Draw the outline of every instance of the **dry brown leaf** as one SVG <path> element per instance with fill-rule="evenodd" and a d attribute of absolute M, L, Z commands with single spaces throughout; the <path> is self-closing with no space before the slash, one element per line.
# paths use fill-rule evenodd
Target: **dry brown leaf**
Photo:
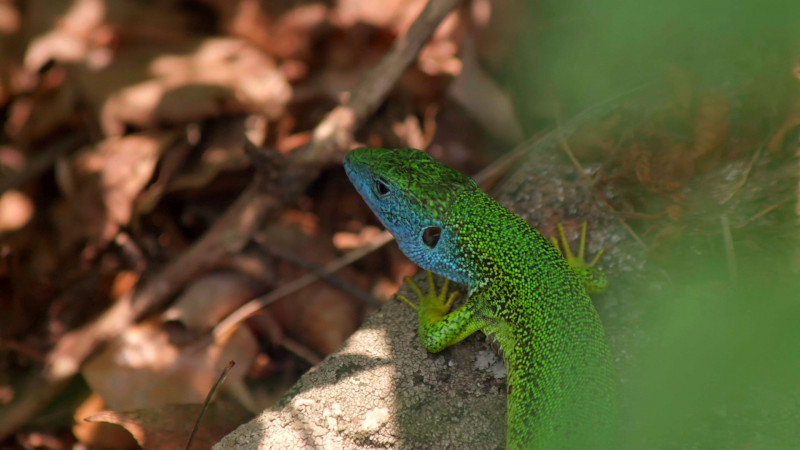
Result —
<path fill-rule="evenodd" d="M 257 0 L 241 0 L 237 1 L 221 0 L 202 0 L 214 8 L 220 14 L 223 27 L 233 35 L 241 37 L 256 44 L 270 54 L 285 60 L 307 60 L 313 49 L 315 30 L 328 20 L 329 8 L 323 3 L 294 4 L 290 5 L 279 2 L 265 2 Z"/>
<path fill-rule="evenodd" d="M 107 64 L 114 45 L 124 41 L 147 39 L 153 41 L 172 42 L 184 40 L 191 33 L 194 22 L 191 16 L 174 1 L 160 2 L 133 2 L 122 0 L 28 0 L 32 5 L 29 12 L 28 33 L 35 37 L 27 49 L 25 57 L 26 67 L 33 71 L 39 70 L 49 59 L 61 62 L 85 62 L 90 65 Z"/>
<path fill-rule="evenodd" d="M 97 413 L 101 413 L 105 409 L 105 405 L 101 397 L 96 394 L 91 394 L 76 410 L 73 416 L 75 424 L 72 427 L 73 434 L 79 442 L 91 448 L 124 449 L 137 449 L 139 446 L 130 433 L 114 423 L 94 421 L 88 421 L 84 419 Z"/>
<path fill-rule="evenodd" d="M 157 206 L 172 182 L 177 176 L 192 152 L 193 146 L 187 138 L 173 146 L 170 151 L 165 153 L 160 161 L 155 175 L 152 182 L 137 197 L 134 208 L 136 216 L 151 213 Z M 186 128 L 193 129 L 197 127 L 190 126 Z M 192 134 L 192 131 L 187 131 L 187 135 Z"/>
<path fill-rule="evenodd" d="M 245 154 L 243 136 L 246 130 L 247 117 L 225 117 L 210 122 L 204 127 L 203 138 L 199 146 L 193 150 L 194 153 L 199 152 L 199 158 L 192 163 L 183 168 L 169 184 L 169 190 L 187 190 L 205 187 L 221 173 L 230 170 L 241 170 L 250 166 L 252 160 Z"/>
<path fill-rule="evenodd" d="M 130 432 L 143 448 L 164 450 L 185 449 L 194 424 L 200 414 L 202 405 L 190 404 L 186 405 L 168 405 L 123 412 L 111 411 L 103 411 L 86 418 L 90 422 L 106 422 L 120 425 Z M 217 401 L 211 404 L 203 416 L 192 444 L 192 450 L 209 449 L 224 436 L 253 416 L 235 404 Z"/>
<path fill-rule="evenodd" d="M 40 87 L 37 91 L 35 96 L 18 96 L 11 101 L 7 129 L 8 134 L 16 139 L 21 147 L 29 147 L 32 143 L 45 138 L 56 131 L 66 128 L 70 128 L 84 125 L 76 107 L 79 93 L 74 84 L 65 83 L 67 73 L 62 67 L 55 67 L 39 78 Z"/>
<path fill-rule="evenodd" d="M 789 111 L 783 122 L 770 138 L 768 143 L 767 148 L 772 154 L 778 154 L 785 144 L 787 138 L 791 132 L 800 126 L 800 100 L 796 100 Z M 800 64 L 795 64 L 796 71 L 800 75 Z"/>
<path fill-rule="evenodd" d="M 247 301 L 250 300 L 262 290 L 257 282 L 251 278 L 238 272 L 227 271 L 210 273 L 192 282 L 162 315 L 163 321 L 178 321 L 188 329 L 197 332 L 207 332 L 223 318 Z"/>
<path fill-rule="evenodd" d="M 232 390 L 238 397 L 246 373 L 258 350 L 256 341 L 248 329 L 240 327 L 226 340 L 198 348 L 185 348 L 173 344 L 168 333 L 164 329 L 160 320 L 148 320 L 127 329 L 101 352 L 84 365 L 82 374 L 93 391 L 102 397 L 108 406 L 116 410 L 128 410 L 168 404 L 201 403 L 216 380 L 225 364 L 232 359 L 238 364 L 229 375 L 222 389 Z"/>
<path fill-rule="evenodd" d="M 136 285 L 140 278 L 139 273 L 128 270 L 122 270 L 117 272 L 111 284 L 109 291 L 109 298 L 120 298 L 132 290 Z"/>
<path fill-rule="evenodd" d="M 281 114 L 291 95 L 291 88 L 274 61 L 251 44 L 239 39 L 227 38 L 209 38 L 176 44 L 163 44 L 155 47 L 150 43 L 138 43 L 119 48 L 108 65 L 101 70 L 94 70 L 83 65 L 71 66 L 70 78 L 83 87 L 82 92 L 99 110 L 101 126 L 108 135 L 121 135 L 127 125 L 148 128 L 167 123 L 183 123 L 201 120 L 223 114 L 256 113 L 273 117 Z"/>
<path fill-rule="evenodd" d="M 729 99 L 722 95 L 710 93 L 701 96 L 694 121 L 694 145 L 691 156 L 693 160 L 700 160 L 708 157 L 714 152 L 719 149 L 729 137 L 728 130 L 730 123 L 729 115 L 731 108 Z"/>
<path fill-rule="evenodd" d="M 378 235 L 382 233 L 381 229 L 377 227 L 368 225 L 363 227 L 358 233 L 348 232 L 339 232 L 334 234 L 333 239 L 333 245 L 341 251 L 349 251 L 365 245 L 375 239 Z"/>
<path fill-rule="evenodd" d="M 19 9 L 19 5 L 12 2 L 4 2 L 0 4 L 0 34 L 5 35 L 11 35 L 19 31 L 21 24 L 21 17 Z"/>
<path fill-rule="evenodd" d="M 68 162 L 61 163 L 57 173 L 57 181 L 66 199 L 56 210 L 57 222 L 61 232 L 60 243 L 64 249 L 83 239 L 95 240 L 96 244 L 103 244 L 113 239 L 120 227 L 131 223 L 135 199 L 149 181 L 162 154 L 175 139 L 176 133 L 149 132 L 108 139 L 94 146 L 88 147 L 79 152 Z"/>
<path fill-rule="evenodd" d="M 31 200 L 26 195 L 19 191 L 13 190 L 0 194 L 0 234 L 11 231 L 17 230 L 25 226 L 29 222 L 33 215 L 34 211 L 34 206 Z"/>
<path fill-rule="evenodd" d="M 423 8 L 426 2 L 421 0 L 388 0 L 377 2 L 368 2 L 356 0 L 340 0 L 336 4 L 332 21 L 336 24 L 344 28 L 352 27 L 359 23 L 368 24 L 383 29 L 389 28 L 397 34 L 401 34 L 405 32 Z"/>
<path fill-rule="evenodd" d="M 387 28 L 397 21 L 400 16 L 403 9 L 409 2 L 402 0 L 393 0 L 381 2 L 366 2 L 355 0 L 344 0 L 337 2 L 332 18 L 333 23 L 344 28 L 352 27 L 359 23 L 363 23 L 371 25 L 377 28 Z M 418 11 L 421 9 L 424 2 L 416 0 Z"/>
<path fill-rule="evenodd" d="M 313 285 L 294 294 L 288 298 L 270 305 L 269 310 L 287 331 L 291 335 L 308 346 L 321 355 L 326 355 L 330 354 L 341 346 L 345 339 L 353 333 L 358 325 L 360 316 L 358 307 L 348 300 L 342 300 L 346 295 L 331 287 L 317 287 Z"/>
<path fill-rule="evenodd" d="M 142 190 L 152 177 L 155 168 L 162 154 L 175 139 L 175 135 L 171 133 L 159 134 L 131 135 L 120 138 L 111 138 L 105 141 L 98 150 L 107 155 L 100 176 L 100 187 L 104 204 L 110 220 L 121 225 L 130 223 L 132 216 L 134 199 Z"/>
<path fill-rule="evenodd" d="M 269 310 L 287 333 L 320 354 L 327 355 L 337 349 L 358 325 L 361 313 L 359 304 L 346 294 L 322 281 L 319 281 L 289 296 L 270 305 Z M 321 265 L 335 258 L 336 254 L 328 240 L 305 235 L 296 228 L 282 224 L 276 224 L 268 228 L 265 232 L 264 240 L 269 244 L 273 243 L 281 249 L 292 253 L 300 259 Z M 277 269 L 282 284 L 306 274 L 305 270 L 299 269 L 290 263 L 282 262 Z M 351 270 L 344 270 L 336 274 L 362 288 L 366 287 L 364 281 Z"/>
<path fill-rule="evenodd" d="M 79 0 L 71 2 L 59 0 L 51 2 L 37 2 L 34 17 L 34 23 L 29 32 L 35 33 L 35 37 L 27 48 L 25 56 L 25 66 L 32 71 L 37 71 L 50 60 L 54 60 L 63 62 L 80 61 L 87 59 L 91 50 L 91 33 L 103 26 L 104 16 L 104 5 L 102 0 Z"/>
<path fill-rule="evenodd" d="M 21 5 L 15 2 L 0 2 L 0 107 L 5 108 L 11 97 L 17 93 L 13 81 L 14 77 L 14 73 L 19 71 L 18 67 L 19 63 L 15 57 L 16 38 L 21 28 L 22 18 L 20 11 Z"/>

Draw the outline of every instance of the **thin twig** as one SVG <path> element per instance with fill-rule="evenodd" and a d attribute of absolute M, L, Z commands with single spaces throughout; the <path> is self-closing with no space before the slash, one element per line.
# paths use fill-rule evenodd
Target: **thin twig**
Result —
<path fill-rule="evenodd" d="M 252 300 L 237 309 L 214 327 L 212 334 L 217 341 L 226 336 L 240 323 L 262 308 L 319 280 L 316 274 L 310 273 L 279 287 L 267 294 Z M 353 250 L 328 264 L 322 269 L 321 274 L 331 274 L 349 265 L 393 240 L 393 236 L 388 231 L 384 231 L 365 245 Z"/>
<path fill-rule="evenodd" d="M 559 127 L 551 129 L 542 135 L 532 137 L 517 146 L 510 152 L 498 158 L 472 177 L 481 187 L 486 188 L 486 183 L 509 170 L 531 151 L 554 147 L 558 143 L 558 139 L 563 130 Z M 638 91 L 643 90 L 653 85 L 653 82 L 648 82 L 608 98 L 588 107 L 570 119 L 568 124 L 571 128 L 575 129 L 591 122 L 599 113 L 598 111 L 603 111 L 618 100 Z"/>
<path fill-rule="evenodd" d="M 430 38 L 443 20 L 449 15 L 462 0 L 430 0 L 412 24 L 405 35 L 398 38 L 384 57 L 366 76 L 347 102 L 335 108 L 321 121 L 312 134 L 312 143 L 295 156 L 296 161 L 300 164 L 328 159 L 334 148 L 344 149 L 350 146 L 355 132 L 363 123 L 384 101 L 390 91 L 410 64 L 414 61 L 422 47 Z"/>
<path fill-rule="evenodd" d="M 28 181 L 37 177 L 52 167 L 58 158 L 62 157 L 88 143 L 89 139 L 85 133 L 81 132 L 75 132 L 55 142 L 37 154 L 36 158 L 31 160 L 22 171 L 4 176 L 0 184 L 0 194 L 10 189 L 16 188 Z"/>
<path fill-rule="evenodd" d="M 574 155 L 564 135 L 559 116 L 560 115 L 556 114 L 557 128 L 559 131 L 560 142 L 563 149 L 575 166 L 579 176 L 583 179 L 587 186 L 594 186 L 594 182 L 585 172 L 583 167 Z M 616 219 L 618 222 L 627 232 L 643 249 L 647 250 L 647 246 L 644 242 L 625 220 L 625 218 L 605 202 L 600 202 Z"/>
<path fill-rule="evenodd" d="M 294 340 L 291 339 L 284 336 L 280 341 L 280 345 L 284 348 L 307 362 L 313 366 L 318 364 L 323 360 L 316 352 Z"/>
<path fill-rule="evenodd" d="M 737 279 L 737 267 L 735 251 L 729 222 L 727 215 L 724 214 L 720 216 L 722 233 L 728 266 L 729 279 L 733 283 L 735 283 Z"/>
<path fill-rule="evenodd" d="M 740 223 L 735 226 L 735 228 L 742 228 L 748 225 L 752 222 L 781 207 L 780 203 L 776 203 L 769 206 L 763 209 L 757 213 Z"/>
<path fill-rule="evenodd" d="M 718 204 L 723 205 L 732 199 L 739 190 L 743 187 L 747 180 L 751 171 L 761 152 L 765 145 L 761 145 L 756 151 L 753 155 L 746 168 L 742 176 L 736 185 L 726 197 Z"/>
<path fill-rule="evenodd" d="M 292 264 L 308 271 L 315 275 L 335 288 L 358 299 L 365 304 L 374 307 L 380 306 L 381 302 L 377 301 L 374 297 L 367 292 L 354 286 L 332 273 L 326 271 L 324 266 L 301 258 L 291 252 L 274 245 L 263 242 L 257 236 L 256 240 L 265 250 L 280 258 L 287 260 Z"/>
<path fill-rule="evenodd" d="M 559 114 L 556 114 L 557 129 L 559 132 L 559 138 L 562 148 L 578 171 L 579 176 L 585 180 L 590 187 L 593 184 L 592 181 L 585 172 L 585 169 L 575 156 L 571 149 L 564 133 Z"/>
<path fill-rule="evenodd" d="M 215 394 L 228 374 L 235 364 L 234 360 L 230 360 L 223 370 L 215 384 L 211 388 L 206 398 L 202 408 L 195 422 L 188 441 L 185 448 L 186 450 L 190 450 L 191 445 L 194 439 L 201 420 L 208 408 Z"/>

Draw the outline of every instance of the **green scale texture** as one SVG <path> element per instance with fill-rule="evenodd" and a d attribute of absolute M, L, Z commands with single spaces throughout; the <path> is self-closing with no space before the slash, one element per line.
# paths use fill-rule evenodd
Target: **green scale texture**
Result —
<path fill-rule="evenodd" d="M 548 449 L 553 448 L 602 448 L 608 445 L 608 436 L 615 414 L 613 369 L 601 322 L 580 279 L 558 250 L 535 229 L 480 190 L 470 178 L 437 162 L 420 150 L 357 149 L 346 155 L 345 168 L 355 187 L 383 223 L 395 236 L 404 254 L 421 267 L 468 286 L 468 297 L 464 305 L 450 313 L 437 302 L 433 292 L 419 300 L 420 339 L 427 350 L 437 352 L 480 330 L 496 340 L 501 347 L 508 372 L 508 448 Z"/>

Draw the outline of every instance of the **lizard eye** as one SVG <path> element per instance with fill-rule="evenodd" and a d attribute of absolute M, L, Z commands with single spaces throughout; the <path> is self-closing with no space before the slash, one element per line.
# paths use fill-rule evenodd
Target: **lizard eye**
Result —
<path fill-rule="evenodd" d="M 387 195 L 390 191 L 385 179 L 381 178 L 376 178 L 373 183 L 373 189 L 376 194 L 381 197 Z"/>
<path fill-rule="evenodd" d="M 423 243 L 430 248 L 434 248 L 437 244 L 441 236 L 441 227 L 429 227 L 423 230 L 422 237 Z"/>

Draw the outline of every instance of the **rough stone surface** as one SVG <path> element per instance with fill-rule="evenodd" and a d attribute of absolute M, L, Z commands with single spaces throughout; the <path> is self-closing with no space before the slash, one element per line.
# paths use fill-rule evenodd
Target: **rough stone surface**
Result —
<path fill-rule="evenodd" d="M 477 334 L 463 343 L 436 355 L 428 354 L 419 344 L 414 311 L 394 300 L 369 318 L 341 349 L 302 377 L 281 404 L 241 426 L 217 444 L 214 449 L 286 449 L 341 448 L 346 449 L 399 448 L 420 449 L 453 448 L 489 449 L 502 447 L 505 437 L 505 381 L 500 359 L 492 352 L 483 335 Z"/>

